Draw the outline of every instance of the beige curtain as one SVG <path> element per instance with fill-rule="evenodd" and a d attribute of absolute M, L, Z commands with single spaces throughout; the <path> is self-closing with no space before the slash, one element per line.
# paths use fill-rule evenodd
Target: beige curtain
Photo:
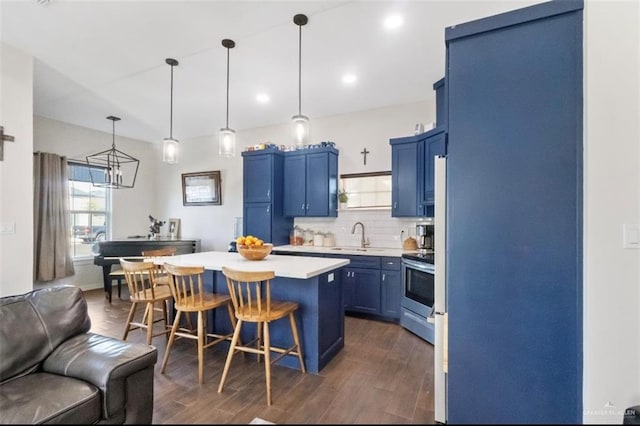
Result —
<path fill-rule="evenodd" d="M 37 281 L 48 281 L 73 275 L 74 271 L 70 243 L 68 181 L 68 169 L 66 157 L 55 154 L 36 152 L 34 158 L 34 276 Z"/>

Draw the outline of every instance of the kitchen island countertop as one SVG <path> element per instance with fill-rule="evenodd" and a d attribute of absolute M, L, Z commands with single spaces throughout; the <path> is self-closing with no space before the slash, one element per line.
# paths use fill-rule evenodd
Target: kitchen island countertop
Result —
<path fill-rule="evenodd" d="M 300 279 L 308 279 L 347 265 L 351 262 L 347 259 L 291 256 L 270 254 L 262 260 L 253 261 L 245 259 L 238 252 L 227 252 L 209 251 L 187 254 L 154 258 L 154 263 L 159 264 L 169 263 L 180 266 L 204 266 L 204 269 L 222 271 L 222 266 L 245 271 L 258 271 L 273 270 L 276 277 L 280 277 Z"/>

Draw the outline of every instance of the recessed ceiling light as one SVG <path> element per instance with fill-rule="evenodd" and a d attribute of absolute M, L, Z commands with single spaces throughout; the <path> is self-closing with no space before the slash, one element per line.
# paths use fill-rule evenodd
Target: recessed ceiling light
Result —
<path fill-rule="evenodd" d="M 353 84 L 357 81 L 357 77 L 356 75 L 351 73 L 347 73 L 342 76 L 342 82 L 345 84 L 349 85 Z"/>
<path fill-rule="evenodd" d="M 385 19 L 384 24 L 385 28 L 389 30 L 393 30 L 398 28 L 403 25 L 404 20 L 402 16 L 400 15 L 390 15 Z"/>
<path fill-rule="evenodd" d="M 267 94 L 263 93 L 259 93 L 256 95 L 256 99 L 258 103 L 265 104 L 269 102 L 270 101 L 270 97 Z"/>

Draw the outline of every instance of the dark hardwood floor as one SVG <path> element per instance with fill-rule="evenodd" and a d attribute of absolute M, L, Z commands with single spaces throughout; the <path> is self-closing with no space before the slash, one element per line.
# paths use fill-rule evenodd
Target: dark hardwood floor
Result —
<path fill-rule="evenodd" d="M 184 339 L 175 342 L 165 375 L 159 372 L 166 345 L 164 336 L 155 337 L 153 343 L 158 349 L 155 379 L 153 424 L 220 424 L 225 423 L 246 424 L 256 417 L 279 424 L 293 423 L 318 424 L 377 424 L 434 423 L 433 402 L 433 346 L 395 324 L 347 316 L 345 326 L 345 347 L 318 375 L 301 373 L 301 371 L 273 365 L 272 370 L 272 406 L 266 406 L 264 365 L 239 355 L 234 358 L 223 393 L 217 391 L 226 355 L 224 348 L 218 346 L 205 350 L 205 385 L 199 386 L 197 376 L 197 358 L 195 341 Z M 101 289 L 85 292 L 94 332 L 121 339 L 130 305 L 124 285 L 122 299 L 118 299 L 115 289 L 112 304 L 108 303 Z M 129 334 L 128 341 L 145 342 L 144 331 L 136 330 Z"/>

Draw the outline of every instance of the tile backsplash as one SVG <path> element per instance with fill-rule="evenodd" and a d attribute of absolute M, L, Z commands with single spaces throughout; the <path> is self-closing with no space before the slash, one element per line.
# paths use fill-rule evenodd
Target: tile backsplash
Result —
<path fill-rule="evenodd" d="M 365 230 L 365 238 L 368 238 L 371 247 L 392 248 L 402 248 L 402 240 L 410 236 L 415 237 L 415 223 L 423 222 L 431 218 L 392 218 L 390 209 L 380 210 L 339 210 L 337 218 L 313 218 L 299 217 L 294 219 L 294 224 L 304 230 L 310 229 L 316 232 L 326 233 L 330 232 L 334 234 L 337 246 L 360 246 L 361 230 L 359 226 L 354 234 L 350 233 L 356 221 L 362 222 Z"/>

